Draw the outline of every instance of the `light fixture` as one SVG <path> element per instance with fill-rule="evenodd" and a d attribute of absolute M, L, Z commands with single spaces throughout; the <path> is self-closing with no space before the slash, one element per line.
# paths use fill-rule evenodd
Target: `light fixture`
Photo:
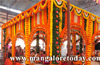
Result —
<path fill-rule="evenodd" d="M 10 11 L 17 13 L 21 13 L 22 11 L 10 8 L 8 8 L 4 6 L 0 6 L 1 9 L 4 9 Z"/>

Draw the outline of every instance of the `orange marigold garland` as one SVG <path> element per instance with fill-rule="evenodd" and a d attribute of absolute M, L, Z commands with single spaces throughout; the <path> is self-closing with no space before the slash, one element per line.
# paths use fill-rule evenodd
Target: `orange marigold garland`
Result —
<path fill-rule="evenodd" d="M 32 9 L 33 13 L 37 14 L 36 13 L 38 12 L 39 6 L 38 4 L 37 6 L 33 7 L 33 11 Z"/>

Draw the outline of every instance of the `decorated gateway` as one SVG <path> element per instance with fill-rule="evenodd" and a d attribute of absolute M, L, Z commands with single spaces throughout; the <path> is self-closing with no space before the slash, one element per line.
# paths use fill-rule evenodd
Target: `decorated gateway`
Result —
<path fill-rule="evenodd" d="M 15 49 L 15 43 L 18 37 L 24 40 L 25 44 L 25 57 L 28 59 L 30 58 L 30 52 L 31 42 L 35 39 L 41 39 L 46 42 L 45 43 L 46 46 L 45 47 L 47 55 L 52 57 L 54 54 L 56 57 L 60 57 L 61 55 L 61 46 L 62 46 L 64 41 L 67 40 L 67 2 L 63 0 L 41 0 L 41 1 L 37 3 L 37 4 L 25 11 L 19 14 L 11 20 L 2 25 L 2 49 L 4 53 L 4 58 L 6 58 L 6 53 L 7 49 L 6 48 L 9 41 L 12 41 L 12 57 L 15 57 L 16 54 Z M 95 39 L 99 39 L 98 37 L 94 37 L 100 35 L 100 17 L 97 16 L 87 11 L 77 7 L 71 4 L 70 5 L 70 16 L 71 34 L 72 38 L 71 42 L 73 47 L 72 49 L 74 53 L 75 56 L 76 54 L 76 44 L 79 40 L 80 42 L 80 52 L 82 55 L 83 51 L 86 58 L 96 55 L 95 54 L 95 44 L 97 44 L 97 41 L 96 43 Z M 56 64 L 61 65 L 62 61 L 50 61 L 50 65 L 52 65 Z M 91 65 L 91 61 L 85 61 L 85 65 Z M 30 64 L 30 62 L 31 61 L 27 60 L 26 59 L 25 64 Z M 77 40 L 76 41 L 76 36 L 77 34 L 80 38 Z M 84 51 L 81 49 L 84 48 L 84 45 L 86 45 L 85 49 L 87 49 Z M 39 51 L 38 49 L 37 47 L 37 51 Z"/>

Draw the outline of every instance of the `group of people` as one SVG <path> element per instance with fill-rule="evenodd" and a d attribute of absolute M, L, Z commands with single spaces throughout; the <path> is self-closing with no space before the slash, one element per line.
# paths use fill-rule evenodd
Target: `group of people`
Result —
<path fill-rule="evenodd" d="M 21 48 L 23 47 L 17 46 L 16 49 L 16 55 L 17 57 L 22 56 L 24 56 L 25 51 L 23 50 L 26 50 Z"/>
<path fill-rule="evenodd" d="M 44 61 L 46 60 L 42 61 L 40 58 L 43 57 L 45 58 L 47 56 L 46 51 L 41 50 L 40 52 L 36 52 L 35 50 L 32 50 L 31 55 L 31 57 L 39 57 L 39 59 L 38 62 L 36 59 L 33 63 L 33 60 L 32 63 L 45 64 L 49 64 L 49 62 Z"/>
<path fill-rule="evenodd" d="M 20 56 L 24 56 L 25 50 L 24 52 L 24 48 L 23 50 L 20 46 L 16 46 L 15 51 L 16 56 L 15 54 L 16 57 Z M 7 58 L 10 58 L 12 55 L 12 47 L 10 47 L 9 49 L 8 47 L 7 54 L 7 56 L 6 54 Z"/>

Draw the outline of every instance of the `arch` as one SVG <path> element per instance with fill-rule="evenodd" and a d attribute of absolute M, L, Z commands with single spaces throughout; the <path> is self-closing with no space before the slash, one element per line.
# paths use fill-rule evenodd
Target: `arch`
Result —
<path fill-rule="evenodd" d="M 37 28 L 33 28 L 35 29 L 30 33 L 28 42 L 29 42 L 30 45 L 33 39 L 33 35 L 38 31 L 42 31 L 46 33 L 42 35 L 46 35 L 46 38 L 48 34 L 46 29 L 42 27 L 35 27 Z"/>
<path fill-rule="evenodd" d="M 15 36 L 14 39 L 14 45 L 18 37 L 19 38 L 20 38 L 24 40 L 25 43 L 25 35 L 22 33 L 24 32 L 18 31 Z"/>
<path fill-rule="evenodd" d="M 5 46 L 10 38 L 11 42 L 12 40 L 12 39 L 11 35 L 7 35 L 5 42 Z"/>
<path fill-rule="evenodd" d="M 94 44 L 95 36 L 100 35 L 100 31 L 98 31 L 94 33 L 92 37 L 92 44 Z"/>
<path fill-rule="evenodd" d="M 44 42 L 46 43 L 46 41 L 44 41 L 44 39 L 40 37 L 38 38 L 40 39 Z M 34 41 L 36 38 L 33 38 Z"/>
<path fill-rule="evenodd" d="M 20 38 L 25 42 L 25 36 L 23 32 L 22 31 L 18 31 L 15 35 L 13 39 L 13 43 L 12 44 L 15 49 L 16 43 L 17 38 Z M 12 56 L 15 56 L 16 54 L 16 52 L 14 48 L 13 51 L 11 52 L 13 52 Z M 26 43 L 24 43 L 24 44 L 25 44 Z"/>
<path fill-rule="evenodd" d="M 71 33 L 76 33 L 82 36 L 85 41 L 85 44 L 88 44 L 88 38 L 86 33 L 82 26 L 76 23 L 72 23 L 71 26 L 70 30 L 71 28 Z M 63 39 L 64 39 L 65 35 L 67 35 L 67 27 L 65 27 L 60 34 L 60 38 Z M 77 32 L 74 32 L 75 31 Z"/>

